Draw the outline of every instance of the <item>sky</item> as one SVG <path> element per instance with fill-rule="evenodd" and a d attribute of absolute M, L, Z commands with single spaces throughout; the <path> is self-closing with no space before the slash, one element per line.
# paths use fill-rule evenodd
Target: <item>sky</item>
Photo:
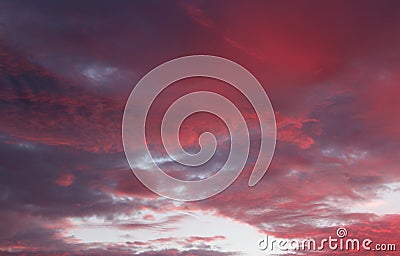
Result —
<path fill-rule="evenodd" d="M 400 171 L 399 167 L 400 127 L 400 3 L 396 1 L 302 1 L 0 1 L 0 255 L 183 255 L 204 255 L 337 254 L 354 255 L 351 251 L 300 252 L 296 251 L 259 251 L 258 241 L 267 235 L 279 239 L 321 239 L 335 236 L 337 227 L 346 227 L 349 238 L 370 239 L 375 243 L 398 243 L 400 220 Z M 167 174 L 183 180 L 202 179 L 216 173 L 226 160 L 229 149 L 229 132 L 221 119 L 210 114 L 200 113 L 185 120 L 180 131 L 182 146 L 189 151 L 199 150 L 198 137 L 205 131 L 214 132 L 219 146 L 211 161 L 198 170 L 181 168 L 166 160 L 160 134 L 162 115 L 173 101 L 190 92 L 206 90 L 218 93 L 234 102 L 245 118 L 251 134 L 251 145 L 248 162 L 237 180 L 222 193 L 201 201 L 183 202 L 164 198 L 147 189 L 134 175 L 125 157 L 122 141 L 122 119 L 126 102 L 137 82 L 149 71 L 168 60 L 195 54 L 213 55 L 229 59 L 248 69 L 259 81 L 268 95 L 274 110 L 277 126 L 277 144 L 269 170 L 255 187 L 249 187 L 248 182 L 260 145 L 259 125 L 251 107 L 242 94 L 223 82 L 207 78 L 189 78 L 173 84 L 156 99 L 146 122 L 147 141 L 154 157 Z M 378 252 L 362 251 L 361 255 L 373 255 Z"/>

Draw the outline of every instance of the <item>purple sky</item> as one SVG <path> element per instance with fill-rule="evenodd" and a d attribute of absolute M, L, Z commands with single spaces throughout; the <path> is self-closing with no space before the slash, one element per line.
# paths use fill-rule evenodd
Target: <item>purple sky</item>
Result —
<path fill-rule="evenodd" d="M 88 1 L 0 1 L 0 255 L 266 255 L 257 248 L 257 241 L 267 234 L 277 238 L 324 238 L 335 235 L 336 227 L 345 226 L 352 238 L 369 238 L 376 243 L 398 243 L 400 219 L 400 171 L 399 167 L 400 107 L 400 2 L 392 1 Z M 192 54 L 210 54 L 230 59 L 247 68 L 260 82 L 269 96 L 277 119 L 277 147 L 269 171 L 255 187 L 248 188 L 248 179 L 257 153 L 258 137 L 253 135 L 249 161 L 239 178 L 225 191 L 207 200 L 185 203 L 160 197 L 143 186 L 132 173 L 123 152 L 121 133 L 124 107 L 130 93 L 139 79 L 156 66 L 168 60 Z M 250 128 L 257 130 L 254 112 L 240 94 L 226 84 L 209 79 L 196 78 L 181 81 L 173 85 L 158 98 L 148 120 L 148 141 L 155 157 L 162 158 L 165 154 L 159 136 L 162 112 L 178 97 L 192 91 L 207 90 L 219 93 L 232 100 L 240 108 Z M 229 135 L 222 121 L 212 115 L 200 114 L 185 121 L 181 130 L 181 142 L 187 149 L 198 149 L 198 135 L 205 131 L 212 131 L 222 142 L 210 163 L 197 173 L 163 164 L 166 173 L 178 177 L 208 176 L 216 172 L 226 159 L 228 147 L 224 141 Z"/>

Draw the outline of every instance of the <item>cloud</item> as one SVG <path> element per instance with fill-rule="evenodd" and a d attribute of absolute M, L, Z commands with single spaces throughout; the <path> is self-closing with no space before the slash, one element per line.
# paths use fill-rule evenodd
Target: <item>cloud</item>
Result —
<path fill-rule="evenodd" d="M 398 160 L 400 122 L 399 117 L 399 19 L 397 2 L 301 2 L 288 4 L 284 2 L 231 2 L 228 8 L 224 2 L 200 2 L 138 3 L 126 1 L 111 4 L 100 0 L 96 5 L 72 1 L 56 3 L 43 1 L 34 4 L 9 1 L 0 4 L 0 217 L 0 251 L 6 255 L 218 255 L 252 254 L 252 238 L 243 237 L 240 244 L 232 251 L 232 231 L 222 230 L 217 234 L 204 234 L 214 223 L 199 225 L 198 216 L 212 216 L 228 223 L 238 223 L 258 234 L 267 233 L 279 238 L 324 237 L 334 234 L 336 226 L 345 226 L 352 237 L 368 237 L 378 242 L 398 241 L 399 211 L 389 205 L 398 199 L 392 185 L 399 183 Z M 207 177 L 218 171 L 226 159 L 229 149 L 229 134 L 221 119 L 206 114 L 190 117 L 184 122 L 180 133 L 183 147 L 192 153 L 199 149 L 198 138 L 203 131 L 212 131 L 218 142 L 217 153 L 210 162 L 198 169 L 186 169 L 167 160 L 160 138 L 161 115 L 175 99 L 192 91 L 207 90 L 221 94 L 236 104 L 245 117 L 251 133 L 250 157 L 244 171 L 234 184 L 219 195 L 200 202 L 184 203 L 160 198 L 137 180 L 128 165 L 122 149 L 121 124 L 125 102 L 136 82 L 152 68 L 170 59 L 191 54 L 210 54 L 229 58 L 244 66 L 254 74 L 268 93 L 276 113 L 278 133 L 277 148 L 270 168 L 259 184 L 251 188 L 246 185 L 259 149 L 259 125 L 253 110 L 243 95 L 222 82 L 194 78 L 180 81 L 164 91 L 151 108 L 147 122 L 149 147 L 153 155 L 170 176 L 189 180 Z M 192 231 L 195 226 L 198 232 L 177 235 L 178 231 Z M 106 240 L 110 237 L 117 241 L 95 241 L 99 236 Z M 83 237 L 72 233 L 77 229 L 83 231 Z M 195 218 L 188 221 L 186 215 Z"/>

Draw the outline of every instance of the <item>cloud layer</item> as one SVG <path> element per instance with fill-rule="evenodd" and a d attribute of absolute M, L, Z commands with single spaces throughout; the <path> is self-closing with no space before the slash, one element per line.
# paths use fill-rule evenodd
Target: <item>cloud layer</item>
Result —
<path fill-rule="evenodd" d="M 399 3 L 395 1 L 362 1 L 234 2 L 169 2 L 95 1 L 34 2 L 2 1 L 0 8 L 0 255 L 258 255 L 257 241 L 265 234 L 280 238 L 324 238 L 335 234 L 337 226 L 346 226 L 351 237 L 369 238 L 376 243 L 399 243 L 400 208 L 396 204 L 400 196 L 400 178 L 398 165 L 400 141 L 399 93 L 400 35 Z M 183 203 L 161 198 L 144 187 L 130 171 L 122 149 L 121 126 L 125 103 L 135 83 L 151 69 L 167 60 L 191 54 L 210 54 L 232 59 L 250 70 L 265 88 L 276 112 L 278 135 L 276 152 L 269 170 L 260 183 L 250 189 L 246 184 L 259 148 L 259 127 L 252 108 L 240 93 L 221 82 L 204 79 L 190 79 L 174 84 L 157 99 L 148 119 L 148 141 L 154 157 L 158 158 L 168 174 L 178 178 L 191 179 L 213 175 L 225 161 L 229 147 L 229 134 L 222 121 L 212 115 L 200 114 L 185 121 L 181 130 L 181 143 L 186 150 L 199 150 L 198 137 L 203 131 L 213 131 L 219 141 L 217 153 L 203 169 L 186 171 L 173 163 L 161 161 L 166 156 L 160 138 L 161 113 L 177 98 L 191 91 L 208 90 L 224 95 L 237 105 L 245 117 L 252 134 L 250 157 L 245 169 L 234 184 L 221 194 L 201 202 Z"/>

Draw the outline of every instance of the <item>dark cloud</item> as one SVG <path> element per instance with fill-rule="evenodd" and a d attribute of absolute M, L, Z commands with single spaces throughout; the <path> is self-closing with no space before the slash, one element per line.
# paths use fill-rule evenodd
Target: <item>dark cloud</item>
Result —
<path fill-rule="evenodd" d="M 251 1 L 213 2 L 193 1 L 187 2 L 77 1 L 2 1 L 0 8 L 0 255 L 241 255 L 222 246 L 218 248 L 213 245 L 229 242 L 228 236 L 199 236 L 175 237 L 174 232 L 185 218 L 181 213 L 188 210 L 209 213 L 225 219 L 249 225 L 258 231 L 285 238 L 305 236 L 319 238 L 334 234 L 336 225 L 345 225 L 354 237 L 368 237 L 378 242 L 398 241 L 399 215 L 351 211 L 355 204 L 369 202 L 380 197 L 380 193 L 393 191 L 389 184 L 400 183 L 397 160 L 399 156 L 399 76 L 397 71 L 400 66 L 399 5 L 398 1 L 346 1 L 324 2 L 315 1 L 279 2 Z M 174 85 L 159 98 L 148 121 L 153 153 L 159 158 L 165 155 L 159 138 L 160 114 L 178 96 L 203 88 L 220 93 L 239 105 L 248 122 L 252 136 L 251 156 L 243 173 L 231 187 L 215 197 L 196 203 L 179 203 L 161 198 L 144 187 L 130 171 L 122 149 L 121 124 L 125 101 L 136 82 L 153 67 L 167 60 L 190 54 L 211 54 L 229 58 L 248 68 L 260 81 L 267 91 L 276 112 L 278 133 L 278 144 L 271 167 L 261 182 L 251 189 L 246 185 L 260 144 L 254 112 L 238 92 L 221 83 L 209 82 L 183 81 L 184 86 Z M 92 226 L 121 230 L 154 230 L 164 234 L 162 238 L 144 240 L 132 239 L 126 243 L 86 243 L 68 234 L 77 224 L 70 219 L 84 220 L 91 217 L 103 218 L 105 223 Z M 217 118 L 205 115 L 187 120 L 182 129 L 182 142 L 188 150 L 198 151 L 198 135 L 208 128 L 215 132 L 220 142 L 218 154 L 199 172 L 211 175 L 220 167 L 227 157 L 227 129 Z M 195 172 L 185 172 L 173 165 L 164 164 L 170 175 L 192 179 Z M 161 247 L 158 243 L 171 243 L 171 247 Z M 120 216 L 130 216 L 129 221 L 121 221 Z"/>

